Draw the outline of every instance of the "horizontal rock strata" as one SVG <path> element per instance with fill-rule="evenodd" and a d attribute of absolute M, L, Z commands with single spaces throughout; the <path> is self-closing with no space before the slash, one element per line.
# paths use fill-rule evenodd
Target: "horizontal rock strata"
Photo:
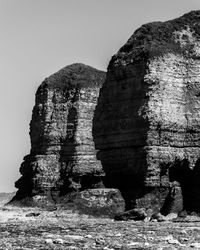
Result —
<path fill-rule="evenodd" d="M 92 120 L 100 88 L 105 78 L 105 73 L 88 66 L 81 64 L 73 64 L 62 69 L 44 80 L 37 90 L 35 104 L 30 125 L 31 151 L 29 155 L 25 157 L 20 169 L 22 176 L 16 183 L 16 187 L 19 189 L 14 200 L 23 199 L 27 197 L 32 197 L 33 203 L 41 203 L 45 205 L 45 200 L 52 202 L 58 202 L 59 198 L 71 192 L 87 188 L 98 187 L 101 183 L 101 177 L 104 175 L 101 164 L 96 158 L 96 153 L 92 136 Z"/>
<path fill-rule="evenodd" d="M 177 19 L 165 22 L 157 22 L 145 24 L 134 33 L 123 47 L 112 58 L 108 67 L 107 78 L 101 90 L 98 104 L 95 112 L 93 133 L 98 154 L 98 158 L 101 162 L 106 173 L 105 185 L 119 188 L 126 199 L 128 208 L 140 207 L 151 208 L 155 211 L 162 210 L 164 214 L 170 213 L 170 206 L 173 212 L 184 209 L 189 210 L 200 210 L 200 165 L 198 160 L 200 156 L 200 11 L 193 11 Z"/>

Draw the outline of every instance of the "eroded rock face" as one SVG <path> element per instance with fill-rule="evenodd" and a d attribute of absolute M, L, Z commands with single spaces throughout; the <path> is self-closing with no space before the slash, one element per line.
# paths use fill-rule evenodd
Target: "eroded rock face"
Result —
<path fill-rule="evenodd" d="M 105 216 L 113 218 L 117 214 L 124 212 L 125 208 L 125 203 L 123 197 L 122 197 L 120 192 L 118 189 L 106 188 L 101 188 L 97 189 L 88 189 L 83 191 L 79 193 L 78 194 L 75 200 L 75 206 L 78 211 L 85 214 L 89 214 L 95 216 Z"/>
<path fill-rule="evenodd" d="M 37 91 L 35 104 L 30 125 L 31 151 L 29 155 L 25 157 L 20 169 L 22 176 L 16 183 L 18 190 L 15 200 L 28 197 L 32 197 L 32 201 L 37 204 L 41 201 L 45 206 L 45 199 L 47 202 L 58 202 L 59 197 L 63 196 L 68 193 L 82 189 L 97 187 L 101 184 L 101 177 L 104 175 L 100 161 L 97 160 L 92 135 L 92 123 L 93 115 L 100 89 L 105 78 L 105 73 L 88 66 L 81 64 L 73 64 L 62 69 L 45 80 L 40 86 Z"/>
<path fill-rule="evenodd" d="M 105 185 L 119 188 L 126 199 L 128 208 L 140 207 L 151 208 L 158 212 L 166 202 L 166 198 L 170 196 L 174 203 L 164 208 L 170 214 L 170 206 L 177 210 L 187 209 L 200 211 L 200 173 L 200 165 L 198 160 L 200 156 L 200 11 L 193 11 L 177 19 L 166 22 L 157 22 L 146 24 L 139 28 L 111 60 L 108 69 L 107 78 L 101 90 L 98 104 L 95 112 L 93 133 L 98 154 L 98 158 L 101 162 L 106 173 Z M 172 198 L 174 192 L 179 204 L 175 204 L 176 200 Z M 177 188 L 171 186 L 174 181 L 178 183 Z"/>

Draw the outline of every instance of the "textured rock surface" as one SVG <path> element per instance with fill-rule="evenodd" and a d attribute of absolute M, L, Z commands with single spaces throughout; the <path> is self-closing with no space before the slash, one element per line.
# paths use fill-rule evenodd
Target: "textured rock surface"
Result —
<path fill-rule="evenodd" d="M 108 189 L 104 188 L 100 189 L 89 189 L 78 193 L 77 197 L 75 201 L 76 207 L 79 212 L 83 213 L 98 216 L 107 216 L 113 218 L 116 214 L 124 212 L 125 208 L 125 204 L 124 199 L 123 199 L 119 190 L 115 189 Z"/>
<path fill-rule="evenodd" d="M 119 188 L 126 199 L 128 208 L 137 207 L 154 208 L 154 211 L 159 211 L 166 202 L 166 198 L 174 193 L 179 200 L 178 204 L 169 204 L 165 211 L 170 214 L 170 205 L 175 210 L 182 210 L 182 202 L 185 210 L 200 210 L 200 165 L 198 160 L 200 155 L 200 11 L 193 11 L 179 18 L 166 22 L 157 22 L 146 24 L 139 28 L 111 60 L 108 69 L 107 78 L 101 90 L 98 104 L 95 112 L 93 132 L 98 153 L 98 157 L 101 161 L 106 174 L 106 185 Z M 176 191 L 171 190 L 173 181 L 178 183 Z"/>
<path fill-rule="evenodd" d="M 31 151 L 29 155 L 25 157 L 20 169 L 22 176 L 16 183 L 16 187 L 19 189 L 14 199 L 16 200 L 31 196 L 33 203 L 41 203 L 45 205 L 46 202 L 57 202 L 59 197 L 64 195 L 72 191 L 76 191 L 82 189 L 95 187 L 101 184 L 101 177 L 103 174 L 101 163 L 96 158 L 96 154 L 92 137 L 92 120 L 100 88 L 105 78 L 105 73 L 88 66 L 81 64 L 73 64 L 62 69 L 45 80 L 40 86 L 37 91 L 35 105 L 33 109 L 32 118 L 30 125 Z"/>
<path fill-rule="evenodd" d="M 117 220 L 125 220 L 123 221 L 130 220 L 136 220 L 134 221 L 143 220 L 147 217 L 147 214 L 144 208 L 142 208 L 136 209 L 138 208 L 134 209 L 124 212 L 117 214 L 114 219 Z"/>

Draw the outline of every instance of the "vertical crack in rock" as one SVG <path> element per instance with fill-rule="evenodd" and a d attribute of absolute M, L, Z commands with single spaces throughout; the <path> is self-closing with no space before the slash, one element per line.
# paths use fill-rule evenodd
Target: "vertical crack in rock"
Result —
<path fill-rule="evenodd" d="M 44 206 L 49 203 L 60 202 L 60 197 L 74 191 L 81 190 L 86 187 L 91 188 L 101 186 L 101 179 L 104 174 L 102 168 L 100 161 L 97 160 L 92 135 L 92 123 L 93 115 L 100 89 L 105 79 L 105 73 L 88 66 L 81 64 L 73 64 L 62 69 L 44 80 L 37 90 L 35 104 L 30 125 L 31 151 L 29 155 L 25 157 L 20 169 L 22 176 L 16 183 L 18 191 L 13 201 L 19 200 L 38 205 L 43 204 Z"/>
<path fill-rule="evenodd" d="M 200 11 L 193 11 L 179 18 L 165 22 L 155 22 L 144 25 L 135 32 L 121 49 L 112 58 L 109 64 L 106 80 L 101 89 L 98 104 L 95 111 L 93 132 L 98 158 L 102 163 L 106 175 L 105 186 L 119 188 L 126 200 L 127 209 L 135 207 L 143 207 L 157 211 L 161 210 L 166 214 L 174 211 L 179 213 L 182 209 L 200 211 L 200 187 L 198 183 L 199 162 L 200 150 L 200 20 Z M 174 167 L 177 173 L 173 176 Z"/>

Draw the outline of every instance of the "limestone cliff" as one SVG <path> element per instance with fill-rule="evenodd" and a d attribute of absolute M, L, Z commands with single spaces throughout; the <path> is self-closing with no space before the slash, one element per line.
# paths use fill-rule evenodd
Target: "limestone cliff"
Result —
<path fill-rule="evenodd" d="M 200 11 L 193 11 L 179 18 L 165 22 L 155 22 L 144 25 L 135 32 L 121 49 L 114 55 L 109 63 L 107 77 L 100 92 L 99 101 L 95 112 L 93 133 L 96 146 L 98 150 L 98 158 L 101 162 L 106 173 L 105 185 L 119 188 L 126 199 L 128 208 L 137 207 L 143 207 L 147 209 L 160 210 L 165 214 L 174 211 L 178 212 L 183 209 L 200 211 L 200 166 L 199 162 L 200 152 Z"/>
<path fill-rule="evenodd" d="M 17 200 L 32 197 L 31 204 L 37 204 L 48 201 L 57 201 L 61 196 L 74 191 L 101 186 L 101 177 L 104 175 L 100 161 L 97 160 L 92 135 L 92 120 L 100 88 L 105 78 L 105 73 L 88 66 L 81 64 L 73 64 L 62 69 L 45 80 L 39 87 L 36 94 L 35 107 L 34 105 L 30 127 L 31 150 L 29 155 L 25 157 L 20 169 L 22 176 L 16 183 L 16 187 L 19 189 L 14 199 Z"/>

